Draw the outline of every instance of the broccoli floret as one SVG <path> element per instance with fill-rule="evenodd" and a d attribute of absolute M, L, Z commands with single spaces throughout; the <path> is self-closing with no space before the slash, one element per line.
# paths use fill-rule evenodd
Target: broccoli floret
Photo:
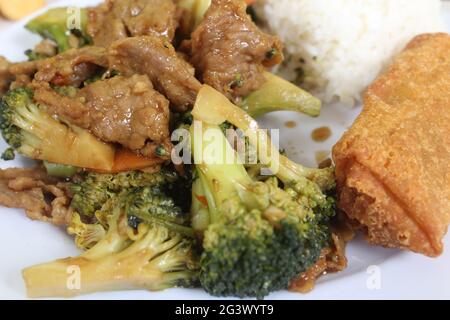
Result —
<path fill-rule="evenodd" d="M 253 117 L 257 117 L 271 112 L 280 111 L 292 111 L 302 113 L 314 117 L 320 116 L 321 106 L 321 101 L 299 87 L 271 73 L 267 72 L 266 71 L 265 76 L 267 80 L 259 89 L 253 92 L 242 101 L 240 107 Z"/>
<path fill-rule="evenodd" d="M 70 178 L 74 176 L 79 170 L 80 169 L 72 166 L 57 164 L 47 162 L 49 161 L 44 161 L 43 163 L 48 175 L 51 176 L 61 178 Z"/>
<path fill-rule="evenodd" d="M 71 124 L 62 122 L 46 113 L 45 106 L 34 104 L 32 90 L 25 88 L 18 88 L 7 92 L 3 97 L 0 104 L 0 129 L 5 140 L 12 149 L 25 156 L 34 159 L 47 161 L 51 163 L 70 165 L 76 167 L 110 171 L 113 165 L 115 151 L 113 147 L 102 142 L 87 131 Z M 2 158 L 9 160 L 13 159 L 13 151 L 9 148 Z"/>
<path fill-rule="evenodd" d="M 166 216 L 168 211 L 173 211 L 174 216 L 184 212 L 188 212 L 190 204 L 190 199 L 186 202 L 186 197 L 190 197 L 190 180 L 189 175 L 181 176 L 169 168 L 165 168 L 158 173 L 149 173 L 138 171 L 123 172 L 115 174 L 87 173 L 80 175 L 72 180 L 74 181 L 69 185 L 69 189 L 72 193 L 71 207 L 82 216 L 85 221 L 94 221 L 97 217 L 103 213 L 98 213 L 107 203 L 108 200 L 124 192 L 131 192 L 130 197 L 135 195 L 136 201 L 135 206 L 147 205 L 150 211 L 154 208 L 164 208 Z M 170 203 L 161 197 L 165 195 L 170 197 Z M 132 205 L 129 210 L 135 210 Z M 143 199 L 147 199 L 145 204 Z M 142 195 L 142 199 L 138 198 Z"/>
<path fill-rule="evenodd" d="M 68 186 L 72 191 L 77 190 L 71 205 L 75 212 L 68 227 L 68 233 L 75 235 L 75 242 L 80 249 L 86 250 L 103 238 L 105 230 L 109 229 L 108 219 L 119 200 L 127 215 L 128 226 L 136 229 L 140 223 L 158 224 L 189 236 L 193 236 L 193 231 L 189 226 L 189 217 L 167 192 L 167 185 L 174 182 L 175 175 L 171 175 L 167 172 L 153 174 L 138 172 L 129 172 L 115 175 L 88 174 L 83 182 Z M 127 176 L 131 178 L 129 182 L 124 183 Z M 82 211 L 84 215 L 77 213 Z M 82 210 L 89 210 L 88 212 Z"/>
<path fill-rule="evenodd" d="M 71 48 L 81 47 L 90 43 L 90 39 L 86 32 L 87 18 L 87 9 L 78 8 L 76 11 L 69 8 L 54 8 L 28 22 L 25 27 L 30 31 L 38 34 L 44 38 L 52 40 L 57 44 L 59 53 L 63 52 Z M 40 57 L 34 55 L 31 50 L 28 57 L 35 59 L 39 59 Z"/>
<path fill-rule="evenodd" d="M 127 223 L 127 215 L 125 203 L 127 195 L 123 195 L 114 199 L 114 209 L 108 218 L 109 227 L 105 236 L 93 247 L 77 258 L 68 258 L 27 268 L 23 272 L 29 297 L 42 297 L 59 296 L 68 297 L 93 292 L 109 290 L 144 289 L 154 291 L 174 287 L 190 287 L 197 283 L 197 266 L 194 240 L 169 227 L 156 223 L 140 223 L 136 229 L 129 227 Z M 80 282 L 78 287 L 68 287 L 68 267 L 79 267 Z M 160 215 L 157 219 L 164 219 Z"/>
<path fill-rule="evenodd" d="M 23 138 L 21 134 L 21 129 L 14 123 L 20 120 L 18 112 L 21 111 L 31 104 L 32 94 L 31 90 L 21 88 L 16 90 L 7 92 L 3 97 L 0 106 L 0 126 L 4 140 L 12 147 L 6 151 L 8 155 L 7 158 L 14 159 L 11 153 L 11 149 L 16 149 L 21 147 L 22 145 Z"/>
<path fill-rule="evenodd" d="M 236 153 L 226 139 L 220 127 L 203 122 L 203 129 L 212 139 L 203 139 L 203 132 L 193 129 L 193 151 L 198 179 L 193 186 L 193 209 L 201 208 L 204 217 L 206 207 L 209 214 L 208 219 L 202 217 L 200 220 L 210 220 L 203 236 L 203 251 L 200 262 L 200 281 L 204 289 L 213 295 L 222 296 L 254 296 L 261 298 L 273 291 L 286 288 L 292 279 L 315 263 L 324 247 L 328 244 L 329 234 L 327 225 L 319 223 L 311 207 L 299 206 L 295 198 L 278 186 L 278 180 L 274 178 L 261 182 L 252 180 L 245 169 L 244 165 L 239 163 Z M 197 108 L 201 101 L 197 101 L 193 116 L 196 121 Z M 232 159 L 232 163 L 224 161 Z"/>
<path fill-rule="evenodd" d="M 175 205 L 173 199 L 169 198 L 163 193 L 159 187 L 152 186 L 152 187 L 135 188 L 130 192 L 127 210 L 128 214 L 132 215 L 144 220 L 148 217 L 152 219 L 162 217 L 167 221 L 183 224 L 184 220 L 180 221 L 182 217 L 182 212 L 181 208 Z"/>
<path fill-rule="evenodd" d="M 82 222 L 80 215 L 75 212 L 72 216 L 69 224 L 67 228 L 68 234 L 75 236 L 75 242 L 78 248 L 83 250 L 87 250 L 91 248 L 95 245 L 106 236 L 106 232 L 105 228 L 98 222 L 90 224 Z"/>
<path fill-rule="evenodd" d="M 71 203 L 71 207 L 81 214 L 84 219 L 93 219 L 96 211 L 101 209 L 108 200 L 124 191 L 132 188 L 148 186 L 157 187 L 173 183 L 177 180 L 177 175 L 171 172 L 163 171 L 156 173 L 147 173 L 139 171 L 132 171 L 113 174 L 87 173 L 75 179 L 69 186 L 73 195 Z"/>
<path fill-rule="evenodd" d="M 15 153 L 14 148 L 8 148 L 2 153 L 1 158 L 2 159 L 6 161 L 10 161 L 15 159 Z"/>
<path fill-rule="evenodd" d="M 169 196 L 160 186 L 146 186 L 148 187 L 134 188 L 128 192 L 126 210 L 129 216 L 135 224 L 136 218 L 147 223 L 158 223 L 164 226 L 167 226 L 181 233 L 185 233 L 189 235 L 193 235 L 191 228 L 186 228 L 182 225 L 189 225 L 189 216 L 185 213 L 188 211 L 183 211 L 181 207 L 177 206 L 173 198 Z"/>

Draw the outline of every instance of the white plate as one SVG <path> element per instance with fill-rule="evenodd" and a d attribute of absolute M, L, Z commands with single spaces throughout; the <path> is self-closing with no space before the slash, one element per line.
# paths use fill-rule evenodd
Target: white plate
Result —
<path fill-rule="evenodd" d="M 348 268 L 340 273 L 326 276 L 320 279 L 314 291 L 306 295 L 291 293 L 285 291 L 274 293 L 267 298 L 274 299 L 341 299 L 352 298 L 356 299 L 429 298 L 450 298 L 450 237 L 446 237 L 446 252 L 435 260 L 411 253 L 368 246 L 361 238 L 348 245 L 347 255 L 349 262 Z M 20 270 L 28 266 L 60 258 L 79 254 L 72 241 L 63 231 L 48 224 L 29 220 L 21 210 L 0 208 L 0 294 L 1 299 L 26 299 L 25 289 Z M 314 155 L 316 151 L 329 150 L 359 113 L 360 109 L 348 109 L 338 106 L 326 106 L 321 117 L 317 120 L 290 113 L 281 113 L 269 115 L 262 120 L 264 126 L 281 129 L 281 140 L 289 155 L 297 160 L 310 165 L 315 164 Z M 82 296 L 83 299 L 207 299 L 212 298 L 202 290 L 173 289 L 161 292 L 133 291 L 100 293 Z M 16 61 L 25 60 L 24 50 L 31 47 L 40 39 L 23 29 L 24 22 L 20 22 L 0 34 L 0 54 Z M 324 125 L 332 128 L 333 136 L 325 143 L 315 143 L 311 141 L 310 134 L 313 129 Z M 94 4 L 99 0 L 79 0 L 77 1 L 60 1 L 57 5 L 73 5 L 84 6 Z M 11 162 L 0 161 L 0 168 L 20 166 L 27 164 L 22 158 Z M 288 129 L 283 125 L 288 119 L 299 123 L 295 129 Z M 446 10 L 445 15 L 450 27 L 450 10 Z M 7 146 L 1 140 L 0 151 Z"/>

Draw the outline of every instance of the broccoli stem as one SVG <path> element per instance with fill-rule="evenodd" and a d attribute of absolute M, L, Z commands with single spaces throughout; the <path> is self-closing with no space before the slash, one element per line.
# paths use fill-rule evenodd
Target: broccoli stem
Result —
<path fill-rule="evenodd" d="M 192 135 L 194 160 L 201 182 L 206 185 L 205 190 L 214 190 L 212 198 L 208 199 L 208 204 L 217 210 L 212 211 L 211 218 L 211 222 L 215 222 L 218 218 L 217 211 L 229 196 L 236 193 L 243 199 L 245 203 L 251 206 L 257 207 L 258 202 L 248 190 L 248 188 L 253 182 L 235 151 L 231 146 L 219 126 L 202 123 L 202 130 L 197 130 L 193 124 L 191 131 Z"/>
<path fill-rule="evenodd" d="M 120 206 L 116 206 L 112 214 L 108 218 L 108 225 L 109 227 L 105 237 L 100 240 L 94 247 L 87 251 L 80 256 L 87 259 L 97 259 L 119 252 L 129 244 L 127 235 L 122 226 L 126 224 L 126 214 L 122 213 L 122 209 Z"/>
<path fill-rule="evenodd" d="M 74 176 L 79 170 L 77 167 L 67 165 L 50 163 L 51 162 L 45 161 L 44 160 L 44 165 L 47 171 L 48 175 L 61 178 L 69 178 Z"/>
<path fill-rule="evenodd" d="M 265 72 L 266 81 L 261 88 L 253 92 L 242 101 L 240 107 L 253 117 L 257 117 L 267 113 L 278 111 L 292 111 L 306 114 L 312 117 L 316 117 L 320 115 L 321 107 L 321 101 L 302 89 L 287 81 L 269 72 Z"/>
<path fill-rule="evenodd" d="M 252 145 L 256 146 L 259 159 L 264 164 L 274 168 L 278 168 L 276 175 L 285 183 L 289 183 L 296 180 L 301 176 L 315 182 L 323 189 L 327 190 L 334 186 L 335 183 L 333 175 L 330 175 L 331 168 L 322 169 L 308 168 L 294 162 L 280 154 L 279 150 L 274 147 L 269 136 L 264 130 L 260 130 L 258 123 L 252 117 L 239 107 L 233 104 L 224 96 L 210 86 L 204 85 L 198 94 L 196 103 L 192 113 L 195 118 L 209 124 L 215 125 L 219 125 L 227 121 L 244 132 Z"/>
<path fill-rule="evenodd" d="M 211 194 L 203 188 L 203 183 L 204 177 L 200 177 L 201 173 L 197 172 L 198 178 L 193 181 L 192 188 L 192 194 L 191 215 L 191 224 L 193 229 L 201 234 L 207 229 L 211 222 L 210 215 L 210 211 L 217 209 L 212 205 L 215 203 L 213 198 Z M 216 214 L 215 212 L 212 214 Z M 208 205 L 211 204 L 211 206 Z"/>
<path fill-rule="evenodd" d="M 145 288 L 152 291 L 162 290 L 171 287 L 178 281 L 190 277 L 189 271 L 182 271 L 166 273 L 160 268 L 166 264 L 167 255 L 163 255 L 147 263 L 151 259 L 159 254 L 160 250 L 151 250 L 147 249 L 140 252 L 135 252 L 138 248 L 130 248 L 120 254 L 108 256 L 99 260 L 90 260 L 84 257 L 64 259 L 49 263 L 26 268 L 23 272 L 29 298 L 48 297 L 72 297 L 76 295 L 102 291 L 121 290 L 129 290 L 139 288 Z M 80 287 L 76 286 L 76 278 L 71 277 L 71 272 L 77 272 L 80 277 Z M 69 285 L 72 278 L 74 286 Z M 145 266 L 145 270 L 139 266 Z"/>
<path fill-rule="evenodd" d="M 257 188 L 238 155 L 226 138 L 222 130 L 219 126 L 206 123 L 202 123 L 202 130 L 195 130 L 196 124 L 193 125 L 191 129 L 193 147 L 192 148 L 198 174 L 210 211 L 209 219 L 212 224 L 218 221 L 223 210 L 223 205 L 232 195 L 237 195 L 245 206 L 250 209 L 263 209 L 267 207 L 268 197 L 257 197 L 254 189 Z"/>

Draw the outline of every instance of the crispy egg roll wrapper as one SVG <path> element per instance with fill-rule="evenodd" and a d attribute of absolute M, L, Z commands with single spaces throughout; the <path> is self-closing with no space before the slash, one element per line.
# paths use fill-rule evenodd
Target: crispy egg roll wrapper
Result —
<path fill-rule="evenodd" d="M 338 205 L 357 226 L 364 230 L 367 239 L 371 244 L 407 249 L 432 257 L 440 255 L 443 250 L 443 241 L 450 219 L 450 34 L 427 34 L 416 37 L 396 59 L 386 72 L 369 87 L 364 96 L 364 109 L 355 122 L 333 149 L 333 157 L 335 162 L 338 188 Z"/>

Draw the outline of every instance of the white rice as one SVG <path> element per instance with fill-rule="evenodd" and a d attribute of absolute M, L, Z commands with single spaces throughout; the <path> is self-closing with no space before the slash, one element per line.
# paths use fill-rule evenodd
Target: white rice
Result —
<path fill-rule="evenodd" d="M 304 74 L 303 86 L 312 91 L 326 102 L 338 100 L 347 105 L 353 105 L 360 100 L 361 93 L 376 77 L 391 60 L 415 35 L 428 32 L 444 31 L 445 27 L 441 15 L 441 4 L 439 0 L 259 0 L 257 11 L 259 17 L 263 19 L 271 32 L 278 35 L 284 42 L 288 56 L 288 62 L 279 71 L 292 80 L 297 77 L 297 71 L 301 68 Z"/>

